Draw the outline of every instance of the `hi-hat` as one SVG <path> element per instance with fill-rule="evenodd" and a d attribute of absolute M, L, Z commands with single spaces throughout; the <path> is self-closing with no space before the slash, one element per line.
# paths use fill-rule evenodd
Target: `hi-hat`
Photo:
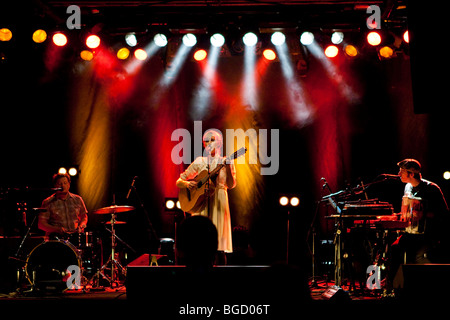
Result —
<path fill-rule="evenodd" d="M 91 213 L 98 214 L 111 214 L 129 212 L 134 210 L 136 209 L 132 206 L 118 205 L 112 205 L 112 206 L 101 208 L 94 211 Z"/>
<path fill-rule="evenodd" d="M 115 226 L 116 225 L 125 224 L 128 222 L 122 221 L 114 221 Z M 106 223 L 105 221 L 105 224 L 109 225 L 113 223 L 111 221 L 107 221 Z"/>

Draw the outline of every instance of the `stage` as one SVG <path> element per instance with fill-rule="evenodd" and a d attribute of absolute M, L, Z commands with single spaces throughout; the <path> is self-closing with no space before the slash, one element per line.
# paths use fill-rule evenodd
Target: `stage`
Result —
<path fill-rule="evenodd" d="M 448 4 L 430 5 L 408 1 L 246 1 L 144 1 L 38 0 L 26 6 L 16 1 L 5 1 L 0 14 L 0 81 L 1 94 L 0 138 L 0 307 L 33 316 L 39 308 L 46 315 L 59 307 L 82 316 L 124 313 L 129 317 L 158 314 L 165 318 L 275 318 L 294 314 L 297 318 L 318 317 L 385 315 L 414 313 L 425 300 L 437 308 L 446 297 L 447 264 L 403 265 L 397 294 L 364 288 L 368 266 L 390 267 L 391 244 L 406 230 L 402 220 L 388 221 L 364 210 L 376 204 L 388 209 L 376 215 L 400 217 L 407 182 L 400 177 L 399 160 L 412 158 L 420 162 L 420 175 L 439 186 L 445 199 L 450 195 L 450 154 L 447 149 L 449 110 L 445 105 L 448 67 L 441 45 Z M 205 152 L 203 134 L 211 128 L 221 133 L 221 156 L 229 156 L 245 147 L 246 153 L 234 161 L 233 182 L 219 187 L 226 202 L 227 227 L 219 226 L 231 236 L 228 265 L 217 265 L 205 274 L 192 274 L 183 266 L 175 265 L 174 249 L 178 227 L 190 215 L 176 206 L 181 184 L 176 183 L 191 164 L 202 157 L 212 158 Z M 84 199 L 83 223 L 88 222 L 78 244 L 65 244 L 66 238 L 45 246 L 45 232 L 38 227 L 38 214 L 46 212 L 42 201 L 61 191 L 53 185 L 52 176 L 61 170 L 70 173 L 70 192 Z M 67 266 L 82 266 L 90 283 L 84 290 L 37 292 L 29 287 L 34 272 L 47 262 L 51 271 L 66 272 Z M 149 255 L 166 255 L 160 250 L 171 252 L 167 262 L 150 266 Z M 109 271 L 120 262 L 124 268 L 110 286 Z M 355 211 L 342 219 L 336 205 Z M 445 234 L 448 223 L 439 223 Z M 407 304 L 419 300 L 419 306 Z M 54 246 L 57 250 L 40 251 Z"/>
<path fill-rule="evenodd" d="M 149 317 L 177 319 L 229 319 L 280 319 L 280 317 L 304 317 L 313 315 L 319 319 L 326 319 L 335 314 L 347 319 L 359 318 L 364 314 L 390 317 L 398 315 L 416 315 L 417 309 L 413 307 L 415 303 L 426 304 L 430 310 L 437 311 L 443 309 L 448 295 L 443 281 L 450 265 L 421 265 L 411 266 L 415 275 L 414 284 L 404 283 L 403 287 L 411 291 L 397 291 L 397 295 L 384 295 L 383 290 L 351 289 L 346 279 L 341 287 L 334 287 L 334 281 L 318 280 L 314 284 L 307 280 L 297 267 L 284 265 L 270 266 L 216 266 L 207 273 L 193 273 L 182 266 L 149 266 L 149 255 L 145 254 L 129 264 L 127 268 L 127 278 L 124 284 L 114 287 L 92 288 L 88 286 L 77 290 L 66 290 L 62 292 L 14 292 L 2 294 L 0 298 L 0 307 L 15 314 L 28 315 L 44 314 L 52 318 L 56 315 L 48 310 L 68 311 L 83 310 L 81 313 L 89 318 L 122 315 L 131 316 L 144 313 Z M 212 284 L 218 281 L 227 288 L 212 289 Z M 301 289 L 302 285 L 307 283 L 307 291 Z M 434 274 L 431 283 L 429 277 L 430 273 Z"/>

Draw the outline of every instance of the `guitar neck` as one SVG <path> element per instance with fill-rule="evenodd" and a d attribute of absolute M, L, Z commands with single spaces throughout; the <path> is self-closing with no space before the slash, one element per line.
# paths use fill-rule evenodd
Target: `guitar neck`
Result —
<path fill-rule="evenodd" d="M 209 180 L 211 176 L 213 176 L 221 169 L 225 166 L 225 164 L 232 160 L 236 159 L 238 157 L 244 155 L 247 150 L 246 148 L 242 148 L 235 152 L 231 155 L 225 158 L 224 162 L 217 165 L 215 169 L 214 169 L 206 176 L 201 180 L 200 185 L 203 185 L 207 181 Z"/>

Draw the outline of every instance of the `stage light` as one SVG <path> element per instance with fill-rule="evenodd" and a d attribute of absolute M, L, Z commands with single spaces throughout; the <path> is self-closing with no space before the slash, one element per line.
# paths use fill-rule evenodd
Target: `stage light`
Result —
<path fill-rule="evenodd" d="M 86 46 L 91 49 L 94 49 L 99 47 L 101 41 L 99 37 L 96 35 L 89 35 L 86 39 Z"/>
<path fill-rule="evenodd" d="M 408 30 L 406 30 L 403 35 L 403 40 L 407 43 L 409 43 L 409 34 Z"/>
<path fill-rule="evenodd" d="M 224 45 L 225 41 L 225 39 L 223 35 L 219 33 L 214 33 L 210 38 L 210 42 L 212 46 L 216 47 L 220 47 Z"/>
<path fill-rule="evenodd" d="M 329 45 L 325 50 L 324 52 L 327 57 L 329 58 L 333 58 L 337 56 L 339 52 L 339 49 L 334 45 Z"/>
<path fill-rule="evenodd" d="M 354 57 L 358 55 L 358 51 L 356 47 L 352 45 L 347 45 L 344 47 L 344 51 L 347 56 Z"/>
<path fill-rule="evenodd" d="M 382 40 L 381 35 L 377 32 L 373 31 L 369 33 L 368 33 L 367 37 L 367 41 L 370 45 L 374 46 L 378 46 L 381 42 Z"/>
<path fill-rule="evenodd" d="M 191 33 L 187 33 L 182 37 L 182 41 L 185 46 L 188 47 L 192 47 L 197 43 L 197 39 L 195 35 Z"/>
<path fill-rule="evenodd" d="M 290 201 L 291 206 L 295 206 L 294 207 L 299 205 L 300 203 L 300 201 L 298 197 L 295 196 L 291 198 Z"/>
<path fill-rule="evenodd" d="M 148 56 L 145 50 L 141 49 L 136 49 L 138 50 L 135 50 L 134 54 L 135 58 L 141 61 L 142 61 L 146 60 Z"/>
<path fill-rule="evenodd" d="M 61 167 L 60 169 L 59 167 L 58 173 L 61 174 L 66 174 L 67 173 L 67 169 L 63 167 Z"/>
<path fill-rule="evenodd" d="M 59 33 L 55 33 L 52 38 L 54 44 L 57 46 L 61 47 L 66 45 L 68 41 L 66 36 L 62 33 L 58 32 Z"/>
<path fill-rule="evenodd" d="M 117 53 L 117 58 L 121 60 L 124 60 L 128 58 L 130 53 L 129 49 L 124 47 L 120 49 L 119 49 Z"/>
<path fill-rule="evenodd" d="M 207 56 L 207 52 L 204 49 L 201 49 L 197 50 L 194 54 L 194 58 L 196 61 L 200 61 L 204 60 Z"/>
<path fill-rule="evenodd" d="M 87 61 L 91 61 L 94 57 L 93 53 L 91 51 L 87 50 L 83 50 L 82 52 L 81 50 L 80 56 L 83 60 Z"/>
<path fill-rule="evenodd" d="M 276 59 L 276 53 L 271 49 L 265 49 L 263 52 L 263 54 L 264 58 L 270 61 L 272 61 Z"/>
<path fill-rule="evenodd" d="M 243 37 L 243 43 L 247 46 L 255 46 L 257 44 L 258 40 L 258 38 L 256 34 L 252 32 L 247 32 Z"/>
<path fill-rule="evenodd" d="M 167 37 L 163 34 L 159 33 L 155 35 L 153 41 L 154 42 L 156 46 L 161 47 L 165 47 L 168 43 Z"/>
<path fill-rule="evenodd" d="M 73 177 L 74 175 L 75 177 L 78 173 L 78 171 L 75 167 L 71 167 L 70 169 L 69 167 L 68 174 Z"/>
<path fill-rule="evenodd" d="M 301 44 L 307 46 L 307 45 L 311 45 L 314 41 L 314 34 L 310 32 L 306 31 L 308 32 L 303 32 L 300 37 L 300 40 Z"/>
<path fill-rule="evenodd" d="M 279 204 L 282 206 L 290 206 L 295 207 L 299 206 L 300 202 L 300 200 L 298 196 L 286 195 L 282 195 L 279 199 Z"/>
<path fill-rule="evenodd" d="M 284 196 L 282 196 L 281 198 L 280 196 L 279 202 L 281 206 L 287 206 L 289 202 L 289 201 L 288 197 Z"/>
<path fill-rule="evenodd" d="M 392 48 L 388 46 L 384 46 L 379 50 L 379 54 L 381 58 L 389 59 L 390 58 L 393 56 L 394 52 Z"/>
<path fill-rule="evenodd" d="M 42 43 L 47 39 L 47 35 L 46 31 L 42 30 L 43 29 L 39 29 L 33 32 L 32 38 L 35 43 Z"/>
<path fill-rule="evenodd" d="M 127 33 L 125 36 L 125 41 L 129 47 L 135 47 L 137 44 L 137 40 L 136 36 L 134 32 L 130 32 L 132 33 Z"/>
<path fill-rule="evenodd" d="M 446 180 L 450 180 L 450 171 L 445 171 L 443 174 L 443 178 Z"/>
<path fill-rule="evenodd" d="M 296 121 L 302 126 L 308 123 L 311 119 L 312 112 L 308 104 L 302 97 L 305 96 L 302 85 L 298 80 L 295 66 L 292 60 L 292 57 L 290 53 L 287 44 L 282 46 L 276 46 L 275 49 L 276 49 L 284 79 L 285 85 L 284 85 L 286 94 L 293 114 Z"/>
<path fill-rule="evenodd" d="M 332 36 L 331 37 L 331 42 L 336 45 L 342 43 L 342 42 L 344 38 L 344 34 L 341 32 L 333 32 Z"/>
<path fill-rule="evenodd" d="M 166 208 L 170 210 L 175 208 L 175 202 L 172 200 L 167 200 L 166 203 Z"/>
<path fill-rule="evenodd" d="M 0 41 L 7 41 L 11 40 L 12 36 L 12 31 L 10 29 L 6 28 L 1 28 L 0 31 Z"/>
<path fill-rule="evenodd" d="M 177 209 L 181 209 L 180 203 L 177 198 L 165 198 L 165 209 L 168 211 L 176 211 Z"/>
<path fill-rule="evenodd" d="M 282 45 L 284 44 L 286 39 L 285 35 L 281 32 L 274 32 L 271 37 L 271 41 L 273 45 L 278 46 Z"/>

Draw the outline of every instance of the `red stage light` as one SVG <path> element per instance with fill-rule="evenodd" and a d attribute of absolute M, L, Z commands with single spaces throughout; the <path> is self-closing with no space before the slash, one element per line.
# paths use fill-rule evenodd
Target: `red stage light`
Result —
<path fill-rule="evenodd" d="M 372 31 L 367 36 L 367 41 L 370 45 L 375 46 L 379 45 L 380 44 L 382 40 L 381 36 L 378 32 Z"/>
<path fill-rule="evenodd" d="M 196 61 L 200 61 L 204 60 L 207 56 L 207 52 L 205 50 L 201 49 L 197 50 L 194 54 L 194 58 Z"/>
<path fill-rule="evenodd" d="M 276 59 L 276 54 L 273 50 L 269 49 L 267 49 L 263 51 L 263 55 L 267 60 L 272 61 Z"/>
<path fill-rule="evenodd" d="M 100 38 L 96 35 L 91 35 L 86 38 L 86 46 L 92 49 L 99 47 L 101 41 Z"/>
<path fill-rule="evenodd" d="M 327 57 L 329 58 L 333 58 L 337 56 L 339 52 L 339 48 L 333 45 L 329 45 L 325 50 L 324 52 Z"/>
<path fill-rule="evenodd" d="M 58 32 L 59 33 L 55 33 L 52 38 L 53 42 L 56 46 L 60 46 L 61 47 L 66 45 L 68 40 L 67 41 L 67 37 L 62 33 Z"/>

